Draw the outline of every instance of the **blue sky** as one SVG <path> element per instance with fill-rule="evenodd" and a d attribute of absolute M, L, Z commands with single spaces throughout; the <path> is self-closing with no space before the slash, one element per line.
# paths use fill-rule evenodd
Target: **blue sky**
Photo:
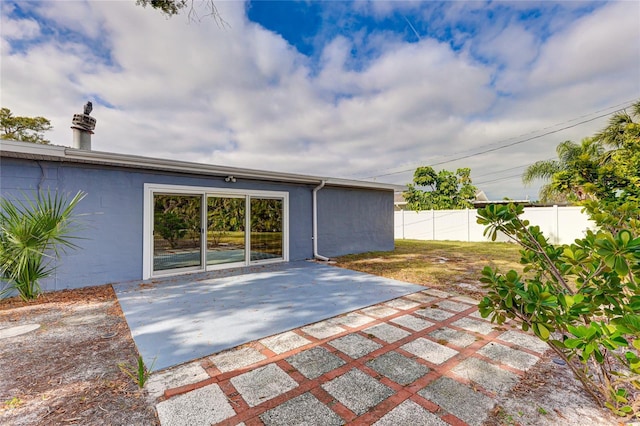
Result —
<path fill-rule="evenodd" d="M 493 198 L 537 198 L 537 185 L 524 188 L 519 177 L 528 163 L 553 157 L 556 144 L 569 139 L 577 141 L 605 126 L 608 115 L 640 98 L 640 3 L 633 1 L 607 2 L 549 2 L 291 1 L 269 2 L 215 1 L 225 26 L 205 16 L 205 4 L 196 0 L 195 10 L 202 19 L 189 21 L 186 13 L 169 19 L 152 9 L 136 6 L 134 0 L 90 1 L 2 2 L 0 103 L 18 115 L 42 115 L 53 120 L 52 142 L 63 146 L 71 144 L 70 119 L 90 99 L 98 122 L 93 145 L 96 150 L 327 176 L 375 180 L 402 184 L 410 182 L 413 169 L 422 164 L 439 168 L 471 167 L 473 182 Z"/>

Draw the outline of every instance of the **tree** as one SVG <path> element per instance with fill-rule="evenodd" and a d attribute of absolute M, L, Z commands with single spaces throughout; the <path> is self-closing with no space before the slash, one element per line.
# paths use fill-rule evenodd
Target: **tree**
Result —
<path fill-rule="evenodd" d="M 43 117 L 29 117 L 13 116 L 9 108 L 1 108 L 0 111 L 0 139 L 9 140 L 13 140 L 43 144 L 48 144 L 50 141 L 44 138 L 43 133 L 52 129 L 50 121 Z"/>
<path fill-rule="evenodd" d="M 22 201 L 5 197 L 0 200 L 0 279 L 6 282 L 7 286 L 0 291 L 1 297 L 15 289 L 24 300 L 35 299 L 41 292 L 39 281 L 50 276 L 55 270 L 53 263 L 66 248 L 75 248 L 73 233 L 76 229 L 73 213 L 75 208 L 86 194 L 79 192 L 69 201 L 64 195 L 38 192 L 32 200 Z"/>
<path fill-rule="evenodd" d="M 168 17 L 171 17 L 177 15 L 188 8 L 188 20 L 200 20 L 200 16 L 197 12 L 195 6 L 195 0 L 136 0 L 136 4 L 144 7 L 149 6 L 163 13 Z M 217 9 L 213 0 L 200 0 L 206 12 L 203 17 L 209 16 L 213 18 L 218 25 L 226 26 L 227 24 L 222 18 Z"/>
<path fill-rule="evenodd" d="M 523 175 L 523 182 L 528 183 L 539 177 L 551 181 L 541 188 L 541 198 L 551 200 L 562 198 L 584 205 L 596 202 L 615 201 L 619 206 L 630 199 L 638 199 L 640 195 L 640 100 L 632 105 L 632 113 L 623 111 L 613 115 L 605 128 L 590 138 L 585 138 L 580 145 L 567 141 L 557 146 L 558 160 L 537 162 L 530 166 Z"/>
<path fill-rule="evenodd" d="M 618 415 L 640 419 L 640 237 L 636 231 L 628 227 L 629 219 L 637 220 L 640 210 L 640 203 L 627 203 L 630 207 L 620 221 L 615 217 L 616 226 L 604 227 L 594 232 L 589 230 L 584 237 L 569 245 L 553 246 L 538 228 L 520 217 L 524 211 L 523 207 L 515 205 L 490 205 L 478 211 L 478 223 L 488 225 L 485 231 L 494 241 L 498 231 L 522 246 L 521 261 L 525 275 L 512 270 L 505 273 L 488 266 L 483 269 L 481 281 L 488 292 L 479 305 L 479 311 L 483 318 L 491 316 L 491 321 L 502 325 L 507 318 L 517 320 L 524 331 L 532 330 L 534 334 L 547 343 L 556 354 L 563 359 L 593 399 Z M 599 214 L 604 217 L 611 213 L 605 207 Z"/>
<path fill-rule="evenodd" d="M 589 177 L 584 174 L 592 175 L 599 161 L 604 149 L 601 143 L 593 138 L 584 138 L 579 145 L 571 141 L 565 141 L 556 146 L 557 160 L 543 160 L 530 165 L 524 172 L 522 176 L 523 183 L 527 185 L 538 179 L 542 179 L 550 181 L 541 187 L 539 194 L 541 202 L 574 202 L 585 199 L 587 195 L 583 187 L 584 179 Z"/>
<path fill-rule="evenodd" d="M 508 318 L 518 318 L 524 330 L 530 329 L 564 359 L 590 395 L 597 401 L 619 415 L 639 419 L 640 415 L 640 122 L 640 101 L 634 104 L 632 114 L 625 111 L 612 116 L 607 127 L 588 140 L 600 147 L 592 157 L 583 154 L 567 159 L 562 170 L 551 174 L 551 185 L 555 191 L 582 191 L 586 196 L 579 202 L 597 226 L 597 231 L 587 231 L 586 235 L 572 244 L 556 247 L 550 244 L 539 228 L 520 218 L 522 206 L 490 206 L 478 212 L 478 222 L 487 226 L 486 232 L 494 239 L 499 231 L 523 246 L 521 263 L 525 264 L 526 275 L 522 276 L 513 270 L 505 273 L 486 267 L 481 280 L 488 291 L 479 306 L 481 315 L 501 324 Z"/>
<path fill-rule="evenodd" d="M 414 173 L 413 184 L 408 185 L 408 190 L 403 194 L 409 208 L 414 210 L 449 209 L 457 209 L 472 208 L 477 188 L 473 186 L 470 176 L 471 172 L 469 168 L 463 168 L 457 169 L 455 173 L 445 170 L 436 173 L 432 167 L 428 166 L 418 167 Z"/>

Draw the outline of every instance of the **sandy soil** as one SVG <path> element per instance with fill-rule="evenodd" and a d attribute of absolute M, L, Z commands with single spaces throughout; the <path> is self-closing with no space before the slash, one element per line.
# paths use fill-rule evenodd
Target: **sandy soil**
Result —
<path fill-rule="evenodd" d="M 146 402 L 144 393 L 116 364 L 123 362 L 134 364 L 137 358 L 135 346 L 111 286 L 101 286 L 77 291 L 66 291 L 48 294 L 29 304 L 16 299 L 0 301 L 0 328 L 37 323 L 41 328 L 25 334 L 0 340 L 0 424 L 13 425 L 159 425 L 154 409 Z"/>

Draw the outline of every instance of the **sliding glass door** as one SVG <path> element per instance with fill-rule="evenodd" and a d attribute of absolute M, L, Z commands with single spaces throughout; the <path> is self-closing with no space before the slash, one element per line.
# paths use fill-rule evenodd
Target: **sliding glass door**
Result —
<path fill-rule="evenodd" d="M 231 263 L 240 263 L 245 262 L 246 253 L 245 249 L 246 245 L 246 237 L 245 230 L 246 220 L 245 197 L 229 197 L 207 196 L 207 248 L 206 265 L 219 265 Z"/>
<path fill-rule="evenodd" d="M 288 194 L 283 192 L 259 191 L 219 191 L 213 192 L 206 188 L 198 188 L 148 184 L 145 195 L 149 201 L 145 204 L 145 259 L 150 259 L 145 265 L 143 273 L 144 278 L 160 275 L 248 265 L 258 263 L 288 260 L 287 225 Z"/>
<path fill-rule="evenodd" d="M 283 257 L 283 242 L 282 221 L 283 203 L 281 199 L 271 199 L 251 197 L 250 210 L 251 234 L 251 239 L 250 243 L 251 249 L 250 261 L 256 261 L 274 259 L 278 259 Z"/>
<path fill-rule="evenodd" d="M 201 196 L 166 194 L 154 194 L 153 231 L 153 270 L 158 271 L 178 269 L 200 269 L 202 264 L 202 252 L 200 219 L 201 215 Z"/>

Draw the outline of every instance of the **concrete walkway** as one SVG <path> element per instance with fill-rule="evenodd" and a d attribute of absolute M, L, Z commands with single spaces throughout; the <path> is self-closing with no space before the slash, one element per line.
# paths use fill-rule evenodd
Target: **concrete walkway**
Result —
<path fill-rule="evenodd" d="M 538 361 L 547 346 L 535 338 L 508 326 L 498 327 L 480 318 L 474 300 L 429 289 L 265 338 L 152 375 L 147 387 L 163 426 L 224 424 L 233 425 L 338 425 L 342 424 L 409 425 L 481 425 L 494 405 L 494 397 L 510 390 L 520 379 L 524 372 Z"/>
<path fill-rule="evenodd" d="M 139 352 L 147 366 L 157 371 L 262 338 L 417 291 L 424 287 L 314 262 L 297 261 L 206 273 L 176 276 L 148 281 L 117 284 L 113 286 Z"/>

